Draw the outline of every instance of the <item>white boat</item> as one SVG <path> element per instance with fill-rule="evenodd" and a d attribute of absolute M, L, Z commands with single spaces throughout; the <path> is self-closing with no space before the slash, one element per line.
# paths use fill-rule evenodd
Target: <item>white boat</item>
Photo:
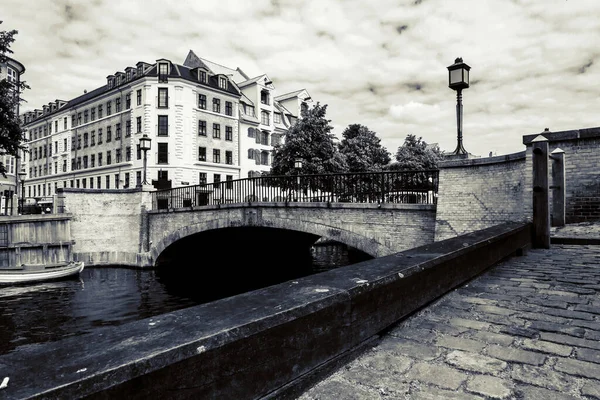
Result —
<path fill-rule="evenodd" d="M 40 264 L 29 265 L 23 264 L 21 268 L 5 269 L 0 269 L 0 284 L 8 284 L 36 282 L 59 279 L 79 274 L 84 268 L 84 262 L 71 262 L 67 264 L 50 264 L 52 265 Z"/>

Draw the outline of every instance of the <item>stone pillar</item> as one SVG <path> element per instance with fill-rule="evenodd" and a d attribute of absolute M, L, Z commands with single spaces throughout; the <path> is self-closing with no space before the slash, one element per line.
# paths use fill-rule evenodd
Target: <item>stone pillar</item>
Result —
<path fill-rule="evenodd" d="M 549 187 L 553 189 L 552 196 L 552 209 L 551 226 L 565 226 L 566 204 L 566 190 L 565 167 L 564 151 L 558 148 L 551 152 L 550 158 L 552 159 L 552 186 Z"/>
<path fill-rule="evenodd" d="M 532 246 L 535 248 L 550 248 L 550 225 L 549 202 L 548 165 L 548 141 L 544 136 L 539 135 L 532 141 L 533 151 L 532 159 L 533 165 L 533 231 Z"/>

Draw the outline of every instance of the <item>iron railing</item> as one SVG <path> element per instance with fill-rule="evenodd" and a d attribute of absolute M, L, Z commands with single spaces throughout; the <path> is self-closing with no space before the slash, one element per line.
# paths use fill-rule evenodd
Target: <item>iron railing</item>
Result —
<path fill-rule="evenodd" d="M 255 202 L 337 202 L 360 203 L 402 203 L 435 204 L 437 199 L 438 183 L 438 170 L 426 171 L 397 171 L 366 173 L 353 173 L 318 175 L 278 176 L 265 176 L 180 187 L 152 192 L 152 209 L 156 210 L 227 204 Z"/>

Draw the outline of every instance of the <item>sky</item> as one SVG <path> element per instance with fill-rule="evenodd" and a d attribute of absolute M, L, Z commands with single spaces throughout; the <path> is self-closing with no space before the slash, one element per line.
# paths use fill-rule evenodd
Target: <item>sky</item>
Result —
<path fill-rule="evenodd" d="M 349 124 L 361 124 L 376 132 L 382 143 L 393 155 L 409 133 L 450 152 L 456 147 L 456 92 L 448 87 L 448 67 L 459 56 L 471 67 L 471 87 L 463 91 L 463 136 L 465 149 L 476 156 L 501 155 L 524 150 L 522 135 L 529 134 L 600 126 L 600 1 L 596 0 L 197 0 L 120 0 L 1 0 L 0 5 L 0 30 L 18 29 L 12 56 L 24 64 L 27 72 L 21 77 L 30 85 L 22 111 L 31 110 L 56 99 L 69 100 L 105 84 L 107 76 L 141 61 L 152 63 L 161 57 L 182 64 L 189 50 L 210 61 L 242 70 L 251 77 L 266 73 L 274 83 L 278 95 L 305 88 L 314 100 L 327 105 L 327 115 L 338 138 Z"/>

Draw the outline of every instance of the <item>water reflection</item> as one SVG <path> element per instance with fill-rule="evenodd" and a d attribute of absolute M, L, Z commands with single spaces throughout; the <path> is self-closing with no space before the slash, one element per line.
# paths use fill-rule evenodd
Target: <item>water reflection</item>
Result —
<path fill-rule="evenodd" d="M 180 268 L 176 267 L 146 270 L 119 268 L 86 268 L 78 278 L 67 280 L 22 286 L 0 287 L 0 354 L 5 354 L 22 345 L 58 340 L 66 337 L 88 333 L 98 327 L 116 325 L 157 315 L 262 287 L 363 260 L 369 257 L 349 250 L 345 246 L 338 244 L 328 244 L 316 247 L 302 255 L 298 254 L 291 258 L 262 259 L 256 262 L 232 265 L 224 261 L 199 263 L 208 268 Z"/>

